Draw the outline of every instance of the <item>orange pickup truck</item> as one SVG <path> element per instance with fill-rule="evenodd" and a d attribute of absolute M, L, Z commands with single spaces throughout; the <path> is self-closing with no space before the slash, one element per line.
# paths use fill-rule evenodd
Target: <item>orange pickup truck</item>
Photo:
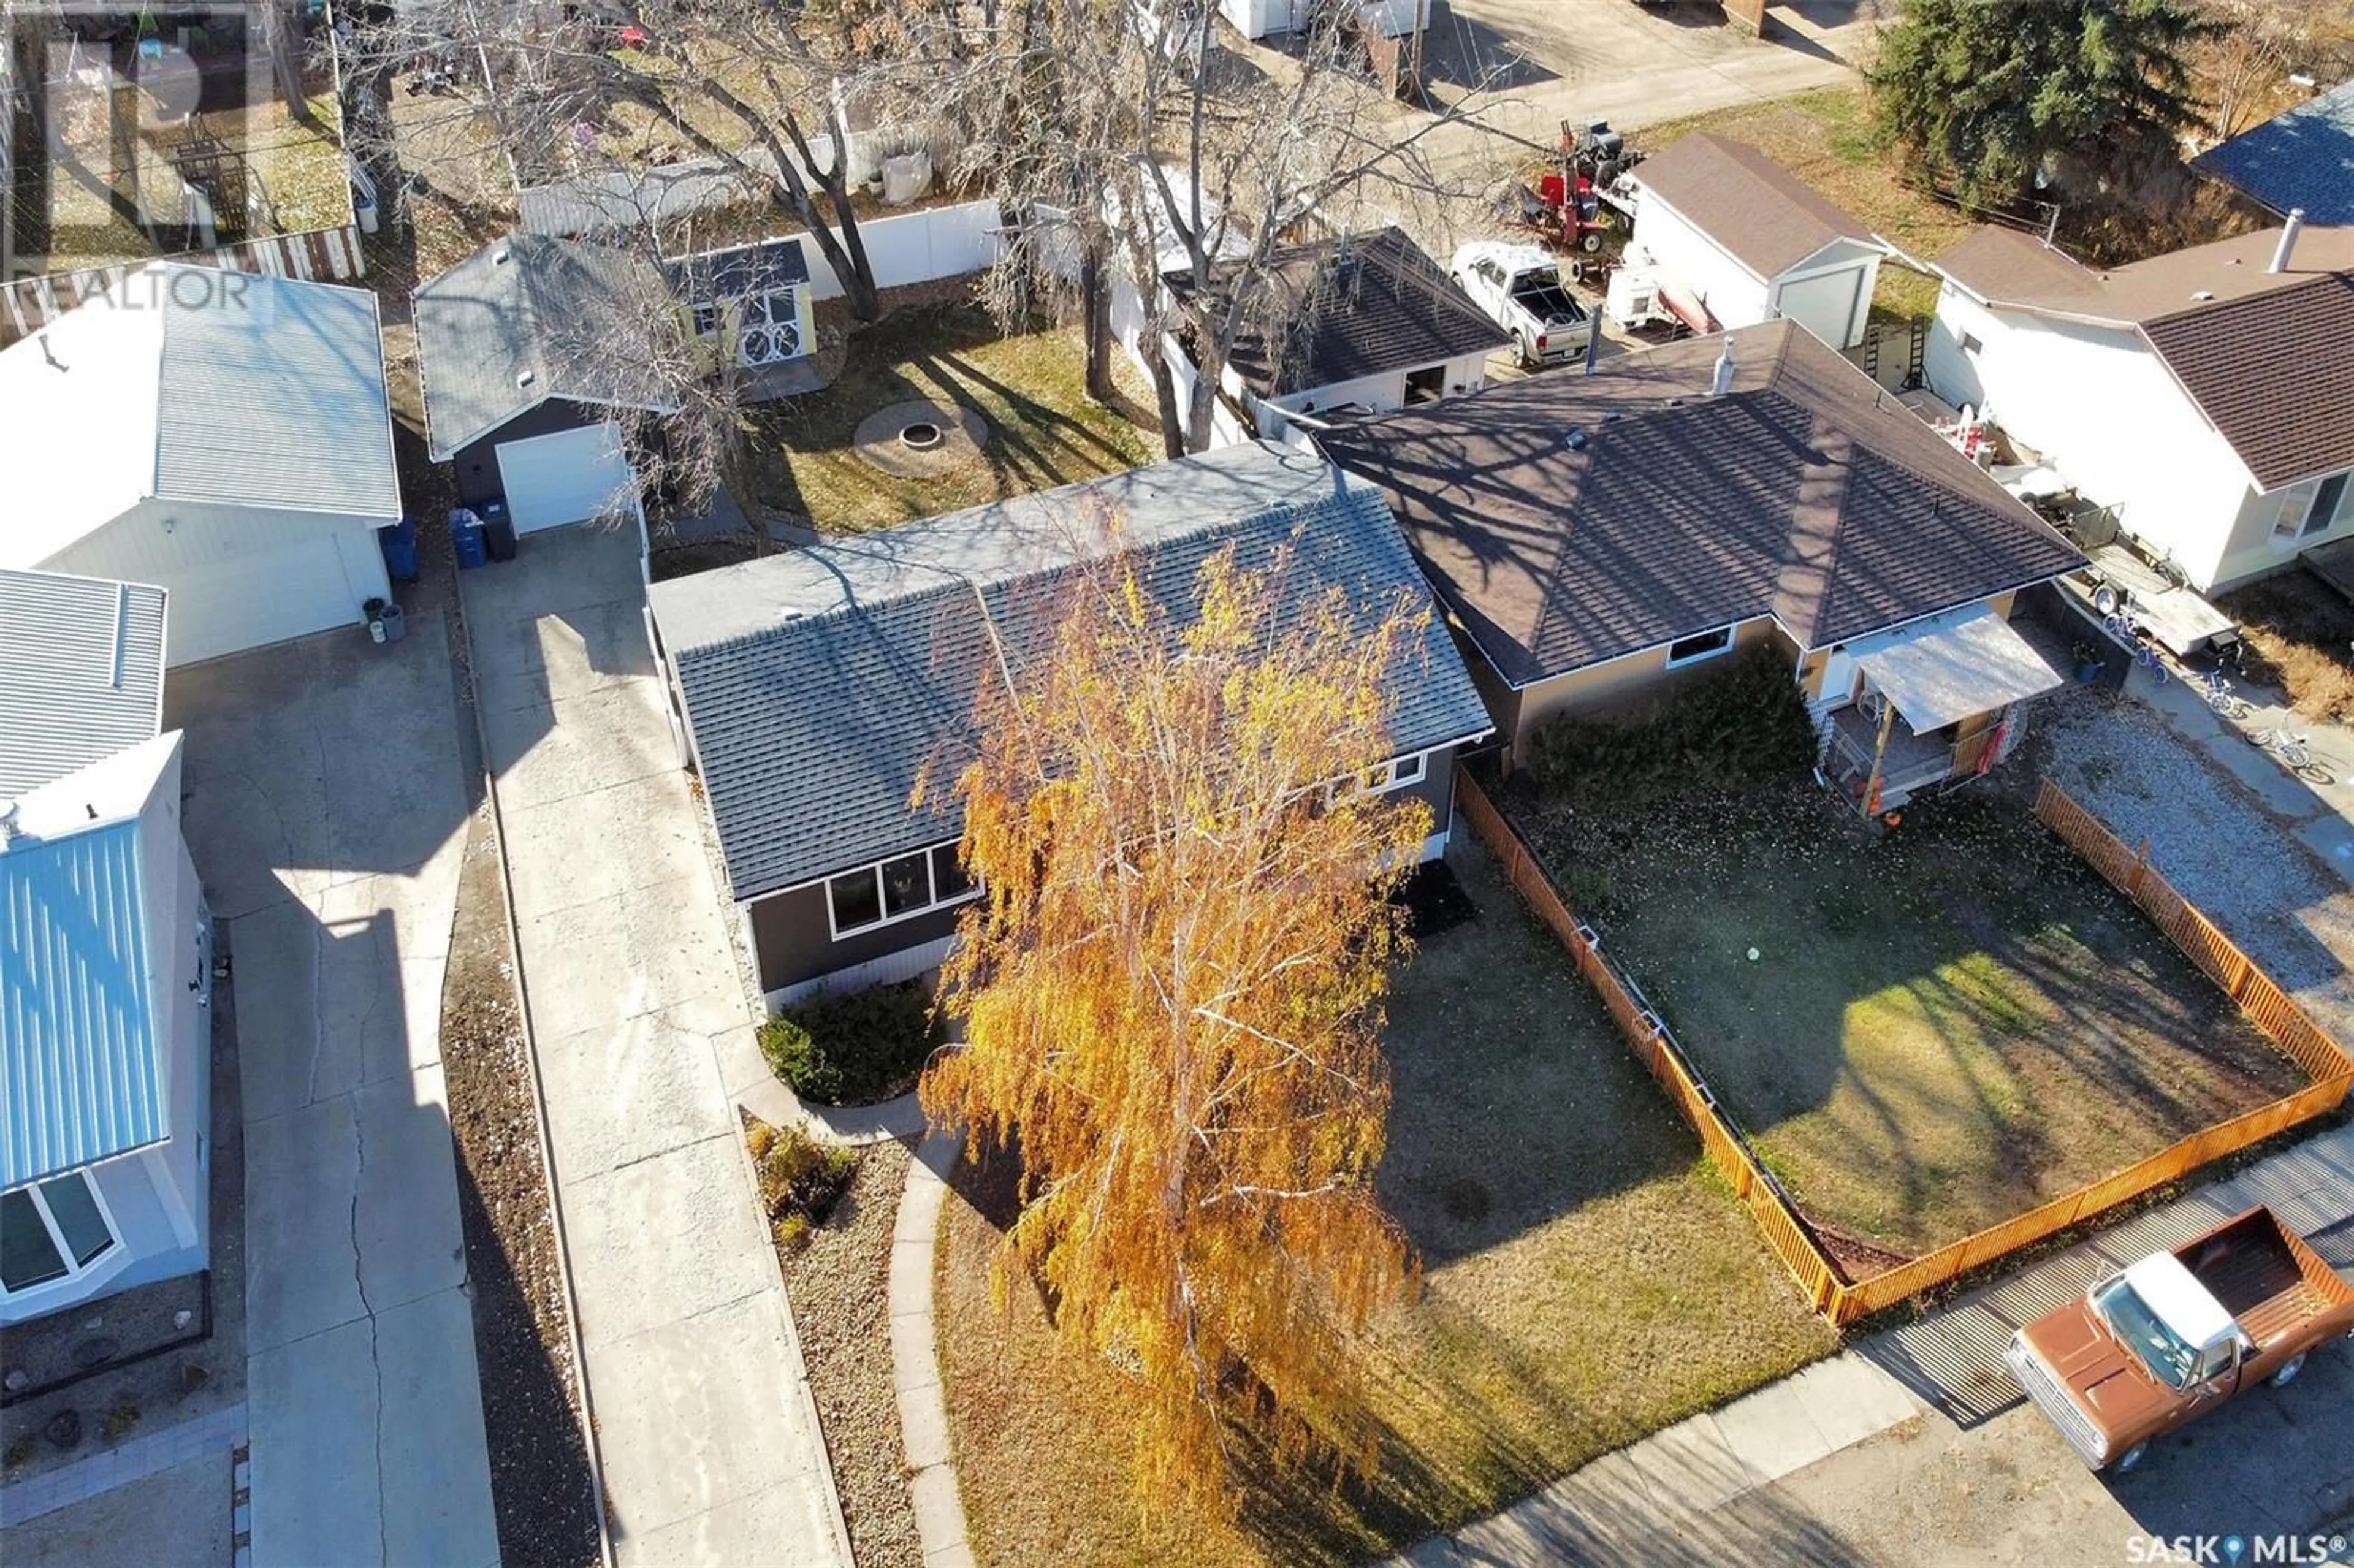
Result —
<path fill-rule="evenodd" d="M 2312 1348 L 2354 1330 L 2354 1289 L 2268 1211 L 2259 1206 L 2170 1252 L 2155 1254 L 2096 1282 L 2082 1295 L 2028 1323 L 2015 1334 L 2005 1358 L 2023 1388 L 2080 1457 L 2094 1469 L 2129 1470 L 2141 1462 L 2152 1439 L 2201 1415 L 2255 1382 L 2285 1384 L 2297 1375 Z"/>

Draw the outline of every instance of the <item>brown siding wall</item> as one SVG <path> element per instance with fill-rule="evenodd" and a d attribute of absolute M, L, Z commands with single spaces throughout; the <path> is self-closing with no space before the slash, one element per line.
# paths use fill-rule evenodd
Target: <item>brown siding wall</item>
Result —
<path fill-rule="evenodd" d="M 830 938 L 824 885 L 818 884 L 757 900 L 749 906 L 754 948 L 763 992 L 771 991 L 945 937 L 953 931 L 961 905 L 853 934 L 837 942 Z"/>
<path fill-rule="evenodd" d="M 1524 688 L 1518 694 L 1512 730 L 1515 760 L 1522 755 L 1531 735 L 1549 719 L 1567 710 L 1594 715 L 1621 712 L 1647 704 L 1673 691 L 1683 681 L 1721 668 L 1717 659 L 1702 660 L 1670 671 L 1667 667 L 1667 647 L 1663 646 L 1604 662 Z M 1751 648 L 1776 635 L 1771 618 L 1758 618 L 1740 624 L 1735 630 L 1734 652 Z"/>

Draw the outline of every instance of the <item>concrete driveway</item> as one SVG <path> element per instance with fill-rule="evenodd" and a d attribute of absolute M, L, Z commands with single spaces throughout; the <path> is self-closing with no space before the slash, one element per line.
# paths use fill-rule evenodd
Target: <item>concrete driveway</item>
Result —
<path fill-rule="evenodd" d="M 517 559 L 462 575 L 487 756 L 501 810 L 529 1020 L 545 1092 L 557 1199 L 579 1308 L 578 1331 L 618 1560 L 848 1565 L 849 1549 L 771 1243 L 758 1214 L 733 1094 L 766 1075 L 686 778 L 679 768 L 648 646 L 635 533 L 583 527 L 526 536 Z"/>
<path fill-rule="evenodd" d="M 487 1565 L 498 1560 L 451 1143 L 439 1054 L 439 1012 L 466 817 L 447 642 L 440 614 L 413 615 L 406 641 L 378 648 L 356 632 L 328 634 L 172 673 L 165 723 L 186 731 L 184 828 L 215 916 L 230 923 L 243 1103 L 252 1560 L 258 1564 L 350 1563 Z"/>

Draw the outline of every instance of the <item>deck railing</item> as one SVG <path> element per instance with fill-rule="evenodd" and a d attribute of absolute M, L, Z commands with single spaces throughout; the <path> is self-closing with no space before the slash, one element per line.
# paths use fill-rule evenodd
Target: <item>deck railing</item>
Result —
<path fill-rule="evenodd" d="M 1521 895 L 1555 934 L 1601 999 L 1634 1054 L 1667 1094 L 1812 1306 L 1836 1324 L 1845 1325 L 2067 1229 L 2340 1105 L 2354 1084 L 2354 1058 L 2214 924 L 2157 874 L 2147 845 L 2132 849 L 2046 779 L 2040 785 L 2034 813 L 2151 918 L 2312 1081 L 2297 1091 L 2198 1131 L 2137 1162 L 2046 1203 L 1865 1278 L 1849 1279 L 1782 1186 L 1772 1178 L 1636 984 L 1603 950 L 1601 938 L 1572 912 L 1545 872 L 1467 769 L 1458 767 L 1455 800 Z"/>

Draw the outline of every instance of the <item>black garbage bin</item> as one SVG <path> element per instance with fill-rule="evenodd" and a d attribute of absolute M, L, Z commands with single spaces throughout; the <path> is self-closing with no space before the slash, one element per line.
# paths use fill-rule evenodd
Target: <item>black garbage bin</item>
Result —
<path fill-rule="evenodd" d="M 493 500 L 485 503 L 482 510 L 488 558 L 495 562 L 512 561 L 517 553 L 516 535 L 510 512 L 503 500 Z"/>

